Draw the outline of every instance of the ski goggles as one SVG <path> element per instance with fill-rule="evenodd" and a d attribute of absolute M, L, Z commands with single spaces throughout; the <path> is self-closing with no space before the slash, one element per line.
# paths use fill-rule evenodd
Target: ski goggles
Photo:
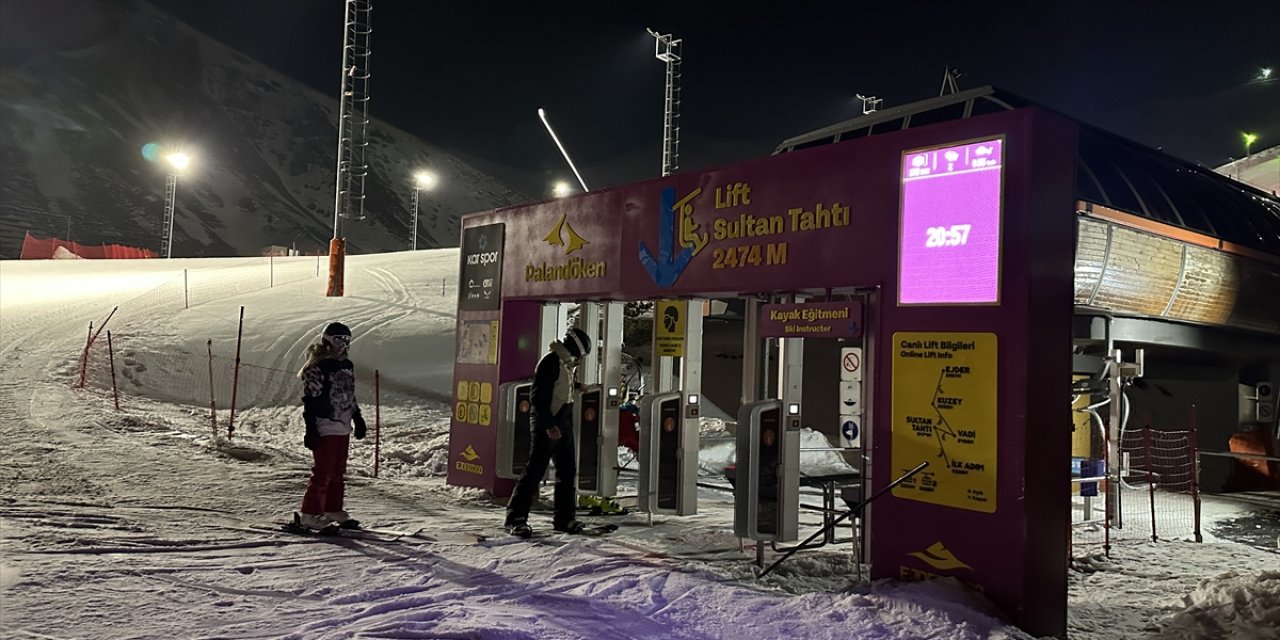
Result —
<path fill-rule="evenodd" d="M 349 347 L 353 336 L 347 335 L 324 335 L 324 340 L 336 346 L 345 347 Z"/>

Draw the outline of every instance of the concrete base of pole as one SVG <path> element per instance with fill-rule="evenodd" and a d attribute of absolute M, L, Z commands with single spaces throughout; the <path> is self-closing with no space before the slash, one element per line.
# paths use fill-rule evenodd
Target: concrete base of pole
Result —
<path fill-rule="evenodd" d="M 328 288 L 326 293 L 327 297 L 340 297 L 344 296 L 345 238 L 333 238 L 330 243 Z"/>

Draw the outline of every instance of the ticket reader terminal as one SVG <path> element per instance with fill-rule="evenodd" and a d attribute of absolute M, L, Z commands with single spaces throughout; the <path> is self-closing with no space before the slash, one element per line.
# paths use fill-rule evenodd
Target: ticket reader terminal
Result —
<path fill-rule="evenodd" d="M 780 400 L 761 400 L 743 405 L 739 412 L 736 439 L 736 468 L 734 530 L 736 536 L 758 540 L 792 541 L 798 538 L 800 429 L 797 405 L 795 415 L 784 415 L 783 404 Z"/>
<path fill-rule="evenodd" d="M 526 379 L 501 384 L 499 388 L 502 418 L 498 423 L 495 472 L 498 477 L 509 479 L 519 479 L 527 465 L 532 441 L 531 404 L 532 380 Z"/>
<path fill-rule="evenodd" d="M 697 513 L 698 429 L 696 420 L 685 423 L 685 400 L 683 392 L 674 391 L 650 395 L 642 399 L 640 405 L 640 448 L 639 509 L 646 512 L 680 515 L 690 515 Z"/>
<path fill-rule="evenodd" d="M 587 386 L 574 404 L 574 433 L 577 440 L 578 472 L 577 487 L 582 494 L 612 497 L 616 493 L 617 477 L 618 417 L 617 387 L 607 389 L 599 384 Z"/>

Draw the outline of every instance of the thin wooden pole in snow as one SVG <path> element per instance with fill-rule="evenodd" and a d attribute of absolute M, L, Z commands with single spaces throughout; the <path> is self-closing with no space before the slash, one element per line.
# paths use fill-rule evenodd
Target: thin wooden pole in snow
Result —
<path fill-rule="evenodd" d="M 91 320 L 88 325 L 88 333 L 86 337 L 86 342 L 82 354 L 79 379 L 77 387 L 82 389 L 85 385 L 86 379 L 86 372 L 89 349 L 92 342 L 93 330 L 93 323 Z"/>
<path fill-rule="evenodd" d="M 1204 542 L 1201 530 L 1201 502 L 1199 488 L 1199 455 L 1197 443 L 1196 405 L 1192 404 L 1190 409 L 1189 422 L 1189 444 L 1191 461 L 1191 481 L 1194 516 L 1194 533 L 1195 541 L 1199 543 Z"/>
<path fill-rule="evenodd" d="M 378 370 L 375 370 L 375 436 L 374 467 L 373 476 L 377 479 L 379 471 L 380 451 L 380 374 Z"/>
<path fill-rule="evenodd" d="M 233 382 L 232 395 L 228 428 L 228 440 L 233 436 L 238 386 L 238 376 L 241 358 L 240 359 L 244 313 L 244 305 L 240 307 L 236 352 L 234 364 Z"/>
<path fill-rule="evenodd" d="M 109 356 L 109 362 L 111 373 L 112 387 L 115 410 L 120 411 L 118 391 L 116 375 L 114 365 L 114 360 L 112 339 L 111 332 L 107 331 L 107 337 Z"/>
<path fill-rule="evenodd" d="M 214 373 L 213 368 L 213 357 L 211 349 L 212 340 L 208 338 L 207 343 L 208 354 L 210 402 L 211 412 L 212 434 L 213 438 L 211 441 L 211 446 L 217 439 L 216 403 L 215 398 Z"/>

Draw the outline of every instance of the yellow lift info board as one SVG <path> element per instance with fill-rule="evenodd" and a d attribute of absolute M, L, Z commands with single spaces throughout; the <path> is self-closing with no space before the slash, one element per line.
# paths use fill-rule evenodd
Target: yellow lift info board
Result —
<path fill-rule="evenodd" d="M 893 334 L 892 357 L 892 455 L 893 475 L 899 475 L 928 460 L 930 466 L 892 491 L 896 497 L 963 509 L 992 513 L 996 510 L 997 462 L 997 394 L 998 372 L 997 336 L 992 333 L 945 333 L 901 332 Z"/>

